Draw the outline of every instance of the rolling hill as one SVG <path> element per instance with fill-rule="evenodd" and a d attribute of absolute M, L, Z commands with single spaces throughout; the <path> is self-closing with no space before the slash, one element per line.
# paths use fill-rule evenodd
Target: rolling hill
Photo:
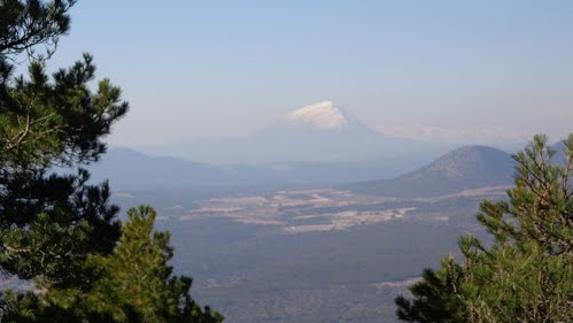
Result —
<path fill-rule="evenodd" d="M 513 163 L 510 154 L 495 148 L 483 146 L 465 146 L 452 151 L 419 169 L 390 180 L 377 180 L 351 184 L 344 187 L 356 192 L 394 197 L 431 197 L 455 193 L 463 190 L 489 186 L 505 185 L 510 184 L 512 179 Z"/>

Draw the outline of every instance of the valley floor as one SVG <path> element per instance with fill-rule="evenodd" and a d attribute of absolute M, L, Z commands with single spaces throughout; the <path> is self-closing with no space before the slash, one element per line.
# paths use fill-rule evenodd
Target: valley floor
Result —
<path fill-rule="evenodd" d="M 420 198 L 402 199 L 363 195 L 334 189 L 318 189 L 283 191 L 254 194 L 238 194 L 166 205 L 159 210 L 160 215 L 159 228 L 171 230 L 176 252 L 175 265 L 177 272 L 194 277 L 192 293 L 201 303 L 208 304 L 221 311 L 230 322 L 394 322 L 395 318 L 393 299 L 398 295 L 407 292 L 406 287 L 414 281 L 425 267 L 435 267 L 442 256 L 455 251 L 458 235 L 468 233 L 481 235 L 474 216 L 480 201 L 485 198 L 502 199 L 505 187 L 487 187 L 434 198 Z M 132 197 L 122 200 L 122 204 L 128 205 Z"/>

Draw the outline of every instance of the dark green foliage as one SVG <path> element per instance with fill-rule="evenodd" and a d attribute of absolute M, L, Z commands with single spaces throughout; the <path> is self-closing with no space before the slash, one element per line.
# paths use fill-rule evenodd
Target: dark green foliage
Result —
<path fill-rule="evenodd" d="M 196 305 L 189 295 L 191 280 L 184 277 L 173 277 L 167 262 L 172 256 L 168 234 L 153 232 L 154 212 L 148 207 L 130 211 L 130 222 L 122 226 L 117 219 L 118 208 L 109 203 L 110 191 L 107 183 L 95 186 L 87 185 L 89 174 L 81 166 L 98 160 L 106 148 L 101 138 L 110 133 L 112 125 L 128 111 L 128 104 L 121 99 L 121 91 L 107 80 L 100 81 L 94 92 L 90 83 L 94 78 L 95 67 L 89 54 L 68 69 L 61 69 L 49 77 L 45 71 L 45 59 L 34 54 L 34 48 L 44 44 L 48 56 L 55 50 L 58 38 L 69 29 L 68 9 L 76 2 L 72 0 L 34 1 L 0 0 L 0 267 L 3 272 L 34 282 L 34 290 L 26 292 L 3 291 L 0 301 L 0 322 L 217 322 L 222 320 L 220 316 Z M 23 57 L 31 60 L 26 77 L 14 74 L 16 63 Z M 75 174 L 62 175 L 49 172 L 53 167 L 62 165 L 76 170 Z"/>
<path fill-rule="evenodd" d="M 51 79 L 44 71 L 44 63 L 33 59 L 27 78 L 13 74 L 16 55 L 36 45 L 54 43 L 60 35 L 68 30 L 69 19 L 66 13 L 74 1 L 1 1 L 0 50 L 0 165 L 0 264 L 5 272 L 27 279 L 41 279 L 43 284 L 58 285 L 77 285 L 89 275 L 82 262 L 91 253 L 110 253 L 119 235 L 119 223 L 115 218 L 118 208 L 108 204 L 109 190 L 106 183 L 100 186 L 85 185 L 89 176 L 86 171 L 78 170 L 77 175 L 47 175 L 50 166 L 61 164 L 71 166 L 96 160 L 106 149 L 100 138 L 109 133 L 112 124 L 127 112 L 127 103 L 121 101 L 120 90 L 105 80 L 100 83 L 96 93 L 90 92 L 88 83 L 94 78 L 95 68 L 89 55 L 69 69 L 57 71 Z"/>
<path fill-rule="evenodd" d="M 47 45 L 49 50 L 49 45 L 56 46 L 58 37 L 69 29 L 70 20 L 67 12 L 72 5 L 77 1 L 73 0 L 58 0 L 52 1 L 30 0 L 25 1 L 17 0 L 2 0 L 0 3 L 0 11 L 2 14 L 0 21 L 0 57 L 4 58 L 7 55 L 11 55 L 18 54 L 24 51 L 30 50 L 37 45 Z"/>
<path fill-rule="evenodd" d="M 573 322 L 573 188 L 570 181 L 573 174 L 573 134 L 564 144 L 565 163 L 561 165 L 553 162 L 555 152 L 547 144 L 545 136 L 536 136 L 531 144 L 522 152 L 513 156 L 517 164 L 515 186 L 508 191 L 509 200 L 497 202 L 486 201 L 482 203 L 477 219 L 494 238 L 492 247 L 486 247 L 476 238 L 467 236 L 460 239 L 459 246 L 464 259 L 463 264 L 457 264 L 451 257 L 444 259 L 438 271 L 426 270 L 421 281 L 410 288 L 415 299 L 411 300 L 401 297 L 396 299 L 398 317 L 402 320 L 416 322 Z"/>
<path fill-rule="evenodd" d="M 189 294 L 191 278 L 172 276 L 172 268 L 167 264 L 174 253 L 169 245 L 169 232 L 154 232 L 155 211 L 149 207 L 143 206 L 128 211 L 129 219 L 122 227 L 122 235 L 112 254 L 105 256 L 92 256 L 85 262 L 93 271 L 98 273 L 98 277 L 88 289 L 64 288 L 51 287 L 40 293 L 15 294 L 11 293 L 4 295 L 3 306 L 5 313 L 3 319 L 8 321 L 49 322 L 180 322 L 214 323 L 222 321 L 222 316 L 206 307 L 203 309 L 192 300 Z"/>
<path fill-rule="evenodd" d="M 59 176 L 55 175 L 45 176 L 42 171 L 30 171 L 23 173 L 11 174 L 8 180 L 4 176 L 4 194 L 0 194 L 0 236 L 2 243 L 0 250 L 0 264 L 4 270 L 23 279 L 31 279 L 41 276 L 45 283 L 60 286 L 76 286 L 86 279 L 87 272 L 83 263 L 89 253 L 106 254 L 111 252 L 119 235 L 120 222 L 115 219 L 118 208 L 108 203 L 110 193 L 107 185 L 91 186 L 85 184 L 88 178 L 87 171 L 80 170 L 78 175 Z"/>
<path fill-rule="evenodd" d="M 127 103 L 121 101 L 119 88 L 112 86 L 107 79 L 100 82 L 96 93 L 91 93 L 87 85 L 94 77 L 95 68 L 91 56 L 85 54 L 83 60 L 66 70 L 62 69 L 53 75 L 53 81 L 45 74 L 43 64 L 39 62 L 31 63 L 29 70 L 29 80 L 19 77 L 13 77 L 9 71 L 0 76 L 6 81 L 0 84 L 0 149 L 1 153 L 0 162 L 15 166 L 44 166 L 56 162 L 70 165 L 75 162 L 87 162 L 95 160 L 106 149 L 100 138 L 110 132 L 111 125 L 127 112 Z"/>
<path fill-rule="evenodd" d="M 85 54 L 82 60 L 67 69 L 61 69 L 49 77 L 45 71 L 45 61 L 29 54 L 39 45 L 46 45 L 49 52 L 54 49 L 59 37 L 70 29 L 68 11 L 75 1 L 69 0 L 40 1 L 36 0 L 2 0 L 0 4 L 0 162 L 4 170 L 8 167 L 19 169 L 34 168 L 42 168 L 54 163 L 62 163 L 69 165 L 74 163 L 94 161 L 105 149 L 105 145 L 100 141 L 102 136 L 109 134 L 111 125 L 127 112 L 128 106 L 126 102 L 122 102 L 120 89 L 111 85 L 108 80 L 102 80 L 98 85 L 95 94 L 90 89 L 89 84 L 94 78 L 95 67 L 89 54 Z M 24 52 L 32 61 L 28 69 L 28 77 L 14 75 L 15 62 L 21 60 Z"/>

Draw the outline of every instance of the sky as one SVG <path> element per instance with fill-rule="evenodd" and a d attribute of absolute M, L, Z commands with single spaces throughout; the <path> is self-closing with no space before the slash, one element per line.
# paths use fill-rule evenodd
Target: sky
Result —
<path fill-rule="evenodd" d="M 117 124 L 108 140 L 113 145 L 146 150 L 155 147 L 173 147 L 188 142 L 248 136 L 299 107 L 323 100 L 331 100 L 373 128 L 390 135 L 433 141 L 468 143 L 501 144 L 524 140 L 535 133 L 546 133 L 556 140 L 573 130 L 573 1 L 511 1 L 340 1 L 326 0 L 304 1 L 186 1 L 82 0 L 72 11 L 72 27 L 69 35 L 61 39 L 59 48 L 49 65 L 56 67 L 71 65 L 84 52 L 93 53 L 100 78 L 107 77 L 120 86 L 131 107 L 128 116 Z"/>

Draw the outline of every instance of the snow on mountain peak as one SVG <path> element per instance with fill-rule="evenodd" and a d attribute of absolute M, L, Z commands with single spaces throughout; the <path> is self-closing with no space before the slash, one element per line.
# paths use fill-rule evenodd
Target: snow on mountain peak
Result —
<path fill-rule="evenodd" d="M 305 106 L 287 115 L 287 120 L 292 123 L 306 123 L 320 129 L 334 129 L 342 127 L 346 125 L 348 121 L 340 109 L 334 106 L 333 102 L 329 101 L 323 101 L 311 105 Z"/>

